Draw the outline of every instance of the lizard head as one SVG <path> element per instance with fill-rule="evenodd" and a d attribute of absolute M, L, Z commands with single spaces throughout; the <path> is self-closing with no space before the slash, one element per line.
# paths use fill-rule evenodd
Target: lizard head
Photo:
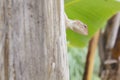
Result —
<path fill-rule="evenodd" d="M 86 25 L 80 21 L 78 20 L 74 20 L 72 24 L 73 24 L 72 27 L 73 25 L 72 30 L 80 34 L 87 35 L 88 35 L 88 30 L 87 25 Z"/>

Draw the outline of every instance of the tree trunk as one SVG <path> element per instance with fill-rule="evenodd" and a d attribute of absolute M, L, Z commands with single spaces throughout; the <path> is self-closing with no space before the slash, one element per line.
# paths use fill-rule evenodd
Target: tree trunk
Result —
<path fill-rule="evenodd" d="M 5 25 L 7 32 L 4 37 L 0 37 L 1 38 L 5 38 L 5 40 L 3 39 L 5 44 L 4 45 L 0 44 L 1 45 L 3 46 L 2 50 L 0 53 L 0 80 L 69 80 L 69 73 L 67 60 L 66 47 L 66 35 L 65 31 L 64 14 L 64 1 L 62 0 L 0 0 L 0 26 Z"/>

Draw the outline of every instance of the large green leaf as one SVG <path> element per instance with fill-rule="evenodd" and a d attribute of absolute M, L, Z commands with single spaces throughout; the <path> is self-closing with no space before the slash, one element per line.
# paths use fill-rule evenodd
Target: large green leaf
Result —
<path fill-rule="evenodd" d="M 89 40 L 94 34 L 98 29 L 105 26 L 107 20 L 113 15 L 117 13 L 120 9 L 120 2 L 113 0 L 65 0 L 65 11 L 67 14 L 69 18 L 74 19 L 78 19 L 85 23 L 86 24 L 87 24 L 89 32 L 89 35 L 87 36 L 80 35 L 70 30 L 67 30 L 67 38 L 70 45 L 75 46 L 81 47 L 86 45 Z"/>

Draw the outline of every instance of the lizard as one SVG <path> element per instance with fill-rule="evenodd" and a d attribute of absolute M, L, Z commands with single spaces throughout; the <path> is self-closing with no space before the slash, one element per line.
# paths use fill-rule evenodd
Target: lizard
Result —
<path fill-rule="evenodd" d="M 69 19 L 67 15 L 65 14 L 67 13 L 64 13 L 65 17 L 65 25 L 67 30 L 68 28 L 75 32 L 79 34 L 88 35 L 88 30 L 87 25 L 83 23 L 79 20 L 75 20 Z"/>

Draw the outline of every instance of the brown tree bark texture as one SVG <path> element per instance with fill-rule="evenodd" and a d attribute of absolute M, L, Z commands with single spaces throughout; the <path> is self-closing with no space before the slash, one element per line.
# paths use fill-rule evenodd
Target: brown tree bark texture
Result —
<path fill-rule="evenodd" d="M 66 47 L 66 35 L 65 31 L 64 14 L 64 1 L 62 0 L 0 0 L 0 27 L 4 24 L 6 28 L 7 26 L 8 31 L 5 38 L 6 38 L 4 47 L 0 53 L 0 80 L 69 80 L 69 73 L 67 60 Z"/>

